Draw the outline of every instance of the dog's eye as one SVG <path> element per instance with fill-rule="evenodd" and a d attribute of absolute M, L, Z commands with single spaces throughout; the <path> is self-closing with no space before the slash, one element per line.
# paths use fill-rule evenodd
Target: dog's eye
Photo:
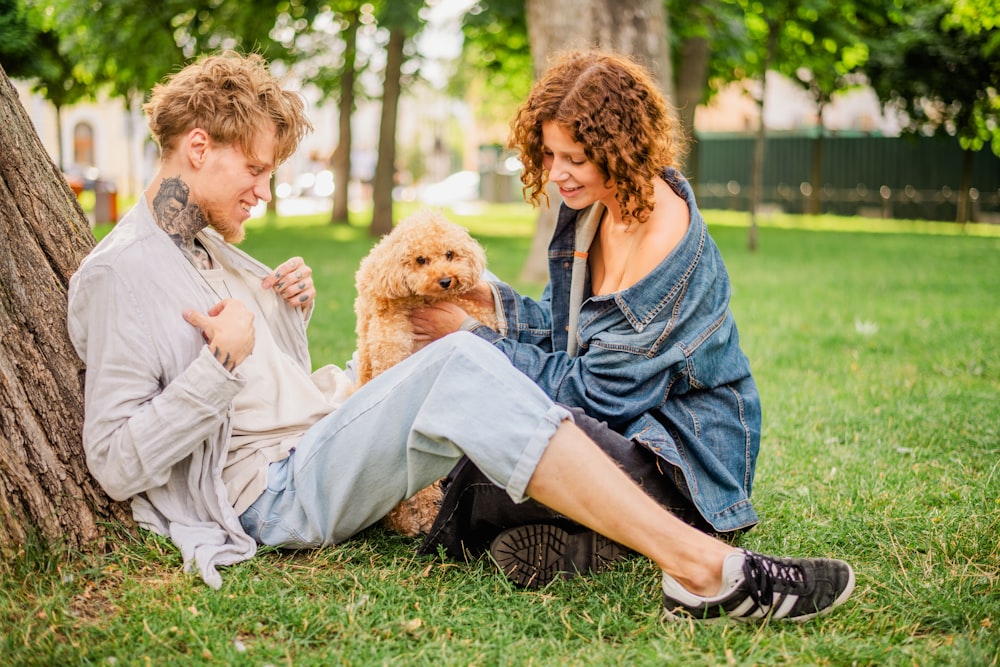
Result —
<path fill-rule="evenodd" d="M 445 254 L 446 259 L 450 261 L 454 259 L 455 255 L 454 251 L 448 250 Z"/>
<path fill-rule="evenodd" d="M 428 260 L 423 256 L 418 256 L 416 259 L 417 264 L 422 265 L 426 264 Z"/>

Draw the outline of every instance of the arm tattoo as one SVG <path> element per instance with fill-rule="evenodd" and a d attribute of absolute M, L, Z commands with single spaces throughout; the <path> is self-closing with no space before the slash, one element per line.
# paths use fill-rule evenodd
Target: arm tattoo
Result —
<path fill-rule="evenodd" d="M 222 357 L 222 353 L 217 347 L 212 350 L 213 355 L 228 372 L 232 372 L 235 368 L 235 363 L 232 362 L 230 353 L 226 353 L 224 359 Z"/>

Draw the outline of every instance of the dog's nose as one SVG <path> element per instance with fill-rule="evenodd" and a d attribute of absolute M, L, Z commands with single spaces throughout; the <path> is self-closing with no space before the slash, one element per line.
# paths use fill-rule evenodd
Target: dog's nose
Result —
<path fill-rule="evenodd" d="M 441 288 L 447 290 L 452 285 L 453 279 L 450 277 L 444 277 L 437 280 Z"/>

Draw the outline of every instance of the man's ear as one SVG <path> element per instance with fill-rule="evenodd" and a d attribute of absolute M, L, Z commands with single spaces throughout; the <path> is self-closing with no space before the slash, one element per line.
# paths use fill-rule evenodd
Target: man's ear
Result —
<path fill-rule="evenodd" d="M 207 132 L 203 128 L 197 127 L 189 131 L 184 140 L 184 148 L 186 157 L 193 168 L 197 169 L 203 167 L 206 161 L 208 151 L 211 145 L 211 140 Z"/>

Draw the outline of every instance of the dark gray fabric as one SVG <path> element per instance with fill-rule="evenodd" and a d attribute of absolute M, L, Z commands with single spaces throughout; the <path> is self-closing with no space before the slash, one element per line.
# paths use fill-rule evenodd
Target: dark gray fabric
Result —
<path fill-rule="evenodd" d="M 476 557 L 487 549 L 494 538 L 502 531 L 512 527 L 531 523 L 550 522 L 572 529 L 579 525 L 531 499 L 516 505 L 502 489 L 490 482 L 467 458 L 463 458 L 444 481 L 445 494 L 438 517 L 418 551 L 422 555 L 434 555 L 441 547 L 450 558 L 461 559 Z M 657 502 L 685 521 L 706 532 L 713 532 L 712 527 L 701 517 L 690 500 L 682 474 L 668 463 L 645 448 L 630 441 L 601 422 L 586 415 L 579 408 L 570 408 L 577 425 L 590 437 Z"/>

